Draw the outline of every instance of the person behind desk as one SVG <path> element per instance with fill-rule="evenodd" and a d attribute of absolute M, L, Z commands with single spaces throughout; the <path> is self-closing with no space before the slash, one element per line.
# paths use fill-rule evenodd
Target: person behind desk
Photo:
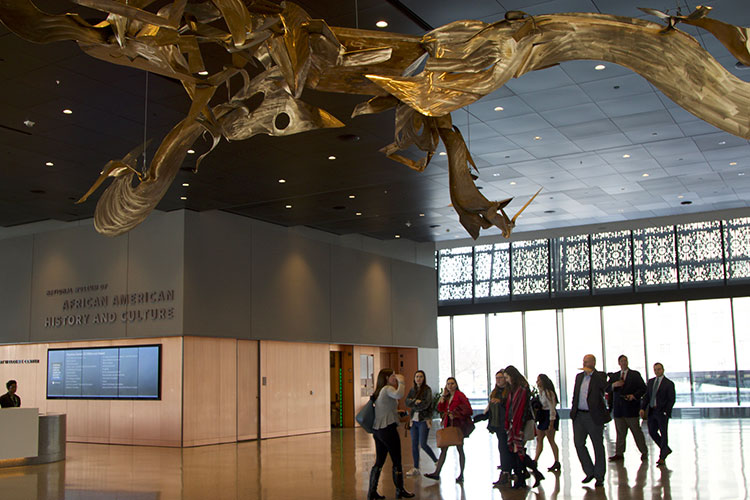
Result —
<path fill-rule="evenodd" d="M 17 384 L 16 380 L 9 380 L 6 385 L 8 392 L 0 397 L 0 408 L 4 408 L 21 407 L 21 401 L 20 397 L 16 395 L 17 388 Z"/>

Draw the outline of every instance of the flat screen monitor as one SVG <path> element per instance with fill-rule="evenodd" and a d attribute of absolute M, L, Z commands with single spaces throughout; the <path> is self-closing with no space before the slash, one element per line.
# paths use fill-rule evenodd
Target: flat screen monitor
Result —
<path fill-rule="evenodd" d="M 47 399 L 132 399 L 159 400 L 161 395 L 161 345 L 141 345 L 135 346 L 78 348 L 48 349 Z"/>

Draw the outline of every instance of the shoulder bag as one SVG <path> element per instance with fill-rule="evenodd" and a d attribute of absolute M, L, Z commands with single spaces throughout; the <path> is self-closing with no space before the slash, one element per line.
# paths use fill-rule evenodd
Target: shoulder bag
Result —
<path fill-rule="evenodd" d="M 362 407 L 355 417 L 356 420 L 365 431 L 369 433 L 373 433 L 373 428 L 375 417 L 375 413 L 374 402 L 370 398 L 367 403 Z"/>

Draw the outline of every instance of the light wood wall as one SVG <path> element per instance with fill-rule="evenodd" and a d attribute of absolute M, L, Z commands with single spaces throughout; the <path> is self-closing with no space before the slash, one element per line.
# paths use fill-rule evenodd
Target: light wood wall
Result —
<path fill-rule="evenodd" d="M 14 379 L 18 382 L 23 407 L 38 407 L 41 412 L 67 413 L 67 431 L 68 441 L 99 443 L 169 446 L 181 447 L 182 431 L 181 407 L 182 403 L 182 339 L 173 337 L 163 338 L 129 339 L 70 342 L 50 344 L 29 344 L 0 346 L 0 360 L 39 360 L 40 363 L 0 364 L 0 380 Z M 123 346 L 162 343 L 162 399 L 157 401 L 111 400 L 80 400 L 46 399 L 47 349 L 52 348 L 107 346 Z"/>
<path fill-rule="evenodd" d="M 329 344 L 279 342 L 275 341 L 260 341 L 260 398 L 261 438 L 268 438 L 330 431 Z"/>
<path fill-rule="evenodd" d="M 238 340 L 237 369 L 237 441 L 258 439 L 258 414 L 259 410 L 258 373 L 259 368 L 258 359 L 258 341 Z"/>
<path fill-rule="evenodd" d="M 183 422 L 183 446 L 193 446 L 237 441 L 237 340 L 199 337 L 184 337 L 183 368 L 184 390 L 182 414 Z"/>

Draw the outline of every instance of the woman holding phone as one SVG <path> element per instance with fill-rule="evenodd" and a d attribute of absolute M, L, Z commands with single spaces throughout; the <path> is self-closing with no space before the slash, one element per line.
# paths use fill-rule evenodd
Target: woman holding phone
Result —
<path fill-rule="evenodd" d="M 467 397 L 459 390 L 457 382 L 454 377 L 449 377 L 441 395 L 437 408 L 439 412 L 443 414 L 442 427 L 454 426 L 463 430 L 468 427 L 472 414 L 472 409 Z M 440 449 L 440 455 L 434 472 L 429 474 L 425 474 L 425 477 L 436 480 L 440 480 L 440 473 L 446 457 L 446 453 L 449 447 L 444 447 Z M 460 473 L 456 480 L 457 483 L 463 483 L 463 475 L 465 463 L 465 456 L 462 444 L 456 446 L 459 455 Z"/>

